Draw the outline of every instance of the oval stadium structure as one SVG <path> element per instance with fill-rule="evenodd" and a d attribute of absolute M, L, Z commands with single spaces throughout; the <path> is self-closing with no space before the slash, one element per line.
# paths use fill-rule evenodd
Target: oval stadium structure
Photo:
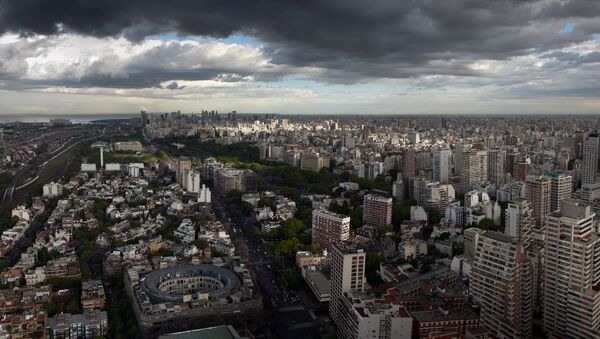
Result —
<path fill-rule="evenodd" d="M 148 274 L 140 283 L 140 291 L 148 297 L 153 303 L 174 302 L 181 302 L 185 301 L 185 296 L 207 294 L 209 299 L 212 300 L 227 297 L 241 287 L 241 281 L 233 272 L 227 269 L 211 265 L 202 264 L 200 265 L 184 265 L 156 270 Z"/>

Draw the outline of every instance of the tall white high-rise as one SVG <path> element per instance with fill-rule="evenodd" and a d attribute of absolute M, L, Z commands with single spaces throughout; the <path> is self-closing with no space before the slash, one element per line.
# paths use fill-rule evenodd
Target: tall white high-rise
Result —
<path fill-rule="evenodd" d="M 353 245 L 342 244 L 333 246 L 332 255 L 332 263 L 330 288 L 331 292 L 331 299 L 329 307 L 329 312 L 338 329 L 339 336 L 343 338 L 351 338 L 355 336 L 352 327 L 351 315 L 344 294 L 347 293 L 353 293 L 364 292 L 366 281 L 365 273 L 366 259 L 366 253 L 361 249 L 357 248 Z"/>
<path fill-rule="evenodd" d="M 582 185 L 595 183 L 598 170 L 598 154 L 600 150 L 600 136 L 596 133 L 591 133 L 587 138 L 583 146 L 583 155 L 582 178 Z"/>
<path fill-rule="evenodd" d="M 551 184 L 550 211 L 555 211 L 560 209 L 560 205 L 562 200 L 569 197 L 572 191 L 572 176 L 567 175 L 563 172 L 556 172 L 551 174 Z"/>
<path fill-rule="evenodd" d="M 532 327 L 533 303 L 533 279 L 534 273 L 532 264 L 522 245 L 512 238 L 500 233 L 492 231 L 488 231 L 480 235 L 470 276 L 470 293 L 481 306 L 480 324 L 496 335 L 501 338 L 530 338 Z"/>
<path fill-rule="evenodd" d="M 450 159 L 452 154 L 450 150 L 438 150 L 433 153 L 433 180 L 439 182 L 443 184 L 447 184 L 449 179 L 450 163 Z"/>
<path fill-rule="evenodd" d="M 201 177 L 199 172 L 192 170 L 185 170 L 183 176 L 183 180 L 182 185 L 184 189 L 188 192 L 193 193 L 199 193 L 200 191 L 200 177 Z"/>
<path fill-rule="evenodd" d="M 561 209 L 548 215 L 545 225 L 544 268 L 544 300 L 543 313 L 544 327 L 549 337 L 580 338 L 600 338 L 600 239 L 594 225 L 595 214 L 591 212 L 590 206 L 581 204 L 571 199 L 564 199 L 561 204 Z"/>

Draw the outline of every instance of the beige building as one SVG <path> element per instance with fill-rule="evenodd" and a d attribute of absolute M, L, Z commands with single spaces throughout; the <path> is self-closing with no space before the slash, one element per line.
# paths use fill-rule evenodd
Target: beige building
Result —
<path fill-rule="evenodd" d="M 550 214 L 545 225 L 545 236 L 544 257 L 545 261 L 544 278 L 544 302 L 543 311 L 544 327 L 550 337 L 585 338 L 600 338 L 600 259 L 600 242 L 595 225 L 595 214 L 591 212 L 590 206 L 582 205 L 571 199 L 564 199 L 561 204 L 561 209 Z"/>
<path fill-rule="evenodd" d="M 500 233 L 492 231 L 488 231 L 480 235 L 471 271 L 469 288 L 471 296 L 481 306 L 480 325 L 501 338 L 530 338 L 532 329 L 533 301 L 533 281 L 534 271 L 533 266 L 521 244 L 515 241 L 515 239 Z"/>

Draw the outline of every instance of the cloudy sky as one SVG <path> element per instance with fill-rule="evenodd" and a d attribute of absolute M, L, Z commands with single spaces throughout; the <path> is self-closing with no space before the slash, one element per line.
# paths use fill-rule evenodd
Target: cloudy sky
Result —
<path fill-rule="evenodd" d="M 600 113 L 600 0 L 304 0 L 102 0 L 0 0 L 0 113 L 127 113 L 141 110 L 198 112 L 203 109 L 245 112 L 312 113 L 401 113 Z"/>

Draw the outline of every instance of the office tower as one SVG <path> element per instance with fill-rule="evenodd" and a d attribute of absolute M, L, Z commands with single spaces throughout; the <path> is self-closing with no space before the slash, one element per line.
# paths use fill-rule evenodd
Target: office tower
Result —
<path fill-rule="evenodd" d="M 499 185 L 504 183 L 505 166 L 506 158 L 506 151 L 497 149 L 493 149 L 488 151 L 488 180 L 492 183 Z"/>
<path fill-rule="evenodd" d="M 350 227 L 350 217 L 332 212 L 324 209 L 314 209 L 312 215 L 312 241 L 320 244 L 325 248 L 331 250 L 333 246 L 349 239 Z"/>
<path fill-rule="evenodd" d="M 529 202 L 524 199 L 518 199 L 513 202 L 508 204 L 508 206 L 505 212 L 505 235 L 515 239 L 518 243 L 522 244 L 524 249 L 529 249 L 532 244 L 535 225 L 535 219 L 533 215 L 533 211 Z"/>
<path fill-rule="evenodd" d="M 571 193 L 572 189 L 572 177 L 562 172 L 555 172 L 550 174 L 551 180 L 551 202 L 550 211 L 555 211 L 560 209 L 560 204 L 562 200 L 569 197 Z"/>
<path fill-rule="evenodd" d="M 514 239 L 498 232 L 488 231 L 480 235 L 472 267 L 470 278 L 470 293 L 481 306 L 480 325 L 487 329 L 500 338 L 530 338 L 532 327 L 533 303 L 533 266 L 521 244 Z"/>
<path fill-rule="evenodd" d="M 351 306 L 343 294 L 350 293 L 364 292 L 366 281 L 365 275 L 366 255 L 364 251 L 353 246 L 340 243 L 332 248 L 332 257 L 331 280 L 330 284 L 331 298 L 329 309 L 329 313 L 338 329 L 339 338 L 351 338 L 355 337 L 355 332 L 351 328 L 352 321 L 350 312 Z"/>
<path fill-rule="evenodd" d="M 433 153 L 433 163 L 432 167 L 433 173 L 433 180 L 439 182 L 443 184 L 447 184 L 449 179 L 450 163 L 450 159 L 452 154 L 450 150 L 438 150 Z"/>
<path fill-rule="evenodd" d="M 594 225 L 595 214 L 591 212 L 590 207 L 579 203 L 571 199 L 564 199 L 561 204 L 561 209 L 550 214 L 545 225 L 544 268 L 544 304 L 543 309 L 544 327 L 550 337 L 587 338 L 600 338 L 600 273 L 600 241 Z"/>
<path fill-rule="evenodd" d="M 534 214 L 536 226 L 540 227 L 544 224 L 544 219 L 550 211 L 551 181 L 549 177 L 543 176 L 528 176 L 526 180 L 526 198 L 531 204 Z"/>
<path fill-rule="evenodd" d="M 381 229 L 388 225 L 390 225 L 392 221 L 392 198 L 385 197 L 371 194 L 364 195 L 363 206 L 363 223 L 366 225 Z"/>
<path fill-rule="evenodd" d="M 180 157 L 177 162 L 176 173 L 176 179 L 177 183 L 181 185 L 183 188 L 183 176 L 185 171 L 190 170 L 191 170 L 191 161 L 189 158 L 185 157 Z"/>
<path fill-rule="evenodd" d="M 597 133 L 593 133 L 588 136 L 583 146 L 583 155 L 582 178 L 582 185 L 595 183 L 596 179 L 596 175 L 598 170 L 598 154 L 600 150 L 600 137 Z"/>
<path fill-rule="evenodd" d="M 396 181 L 394 181 L 393 185 L 393 189 L 392 193 L 394 198 L 397 202 L 403 201 L 405 196 L 405 191 L 404 182 L 402 178 L 402 173 L 398 172 Z"/>

